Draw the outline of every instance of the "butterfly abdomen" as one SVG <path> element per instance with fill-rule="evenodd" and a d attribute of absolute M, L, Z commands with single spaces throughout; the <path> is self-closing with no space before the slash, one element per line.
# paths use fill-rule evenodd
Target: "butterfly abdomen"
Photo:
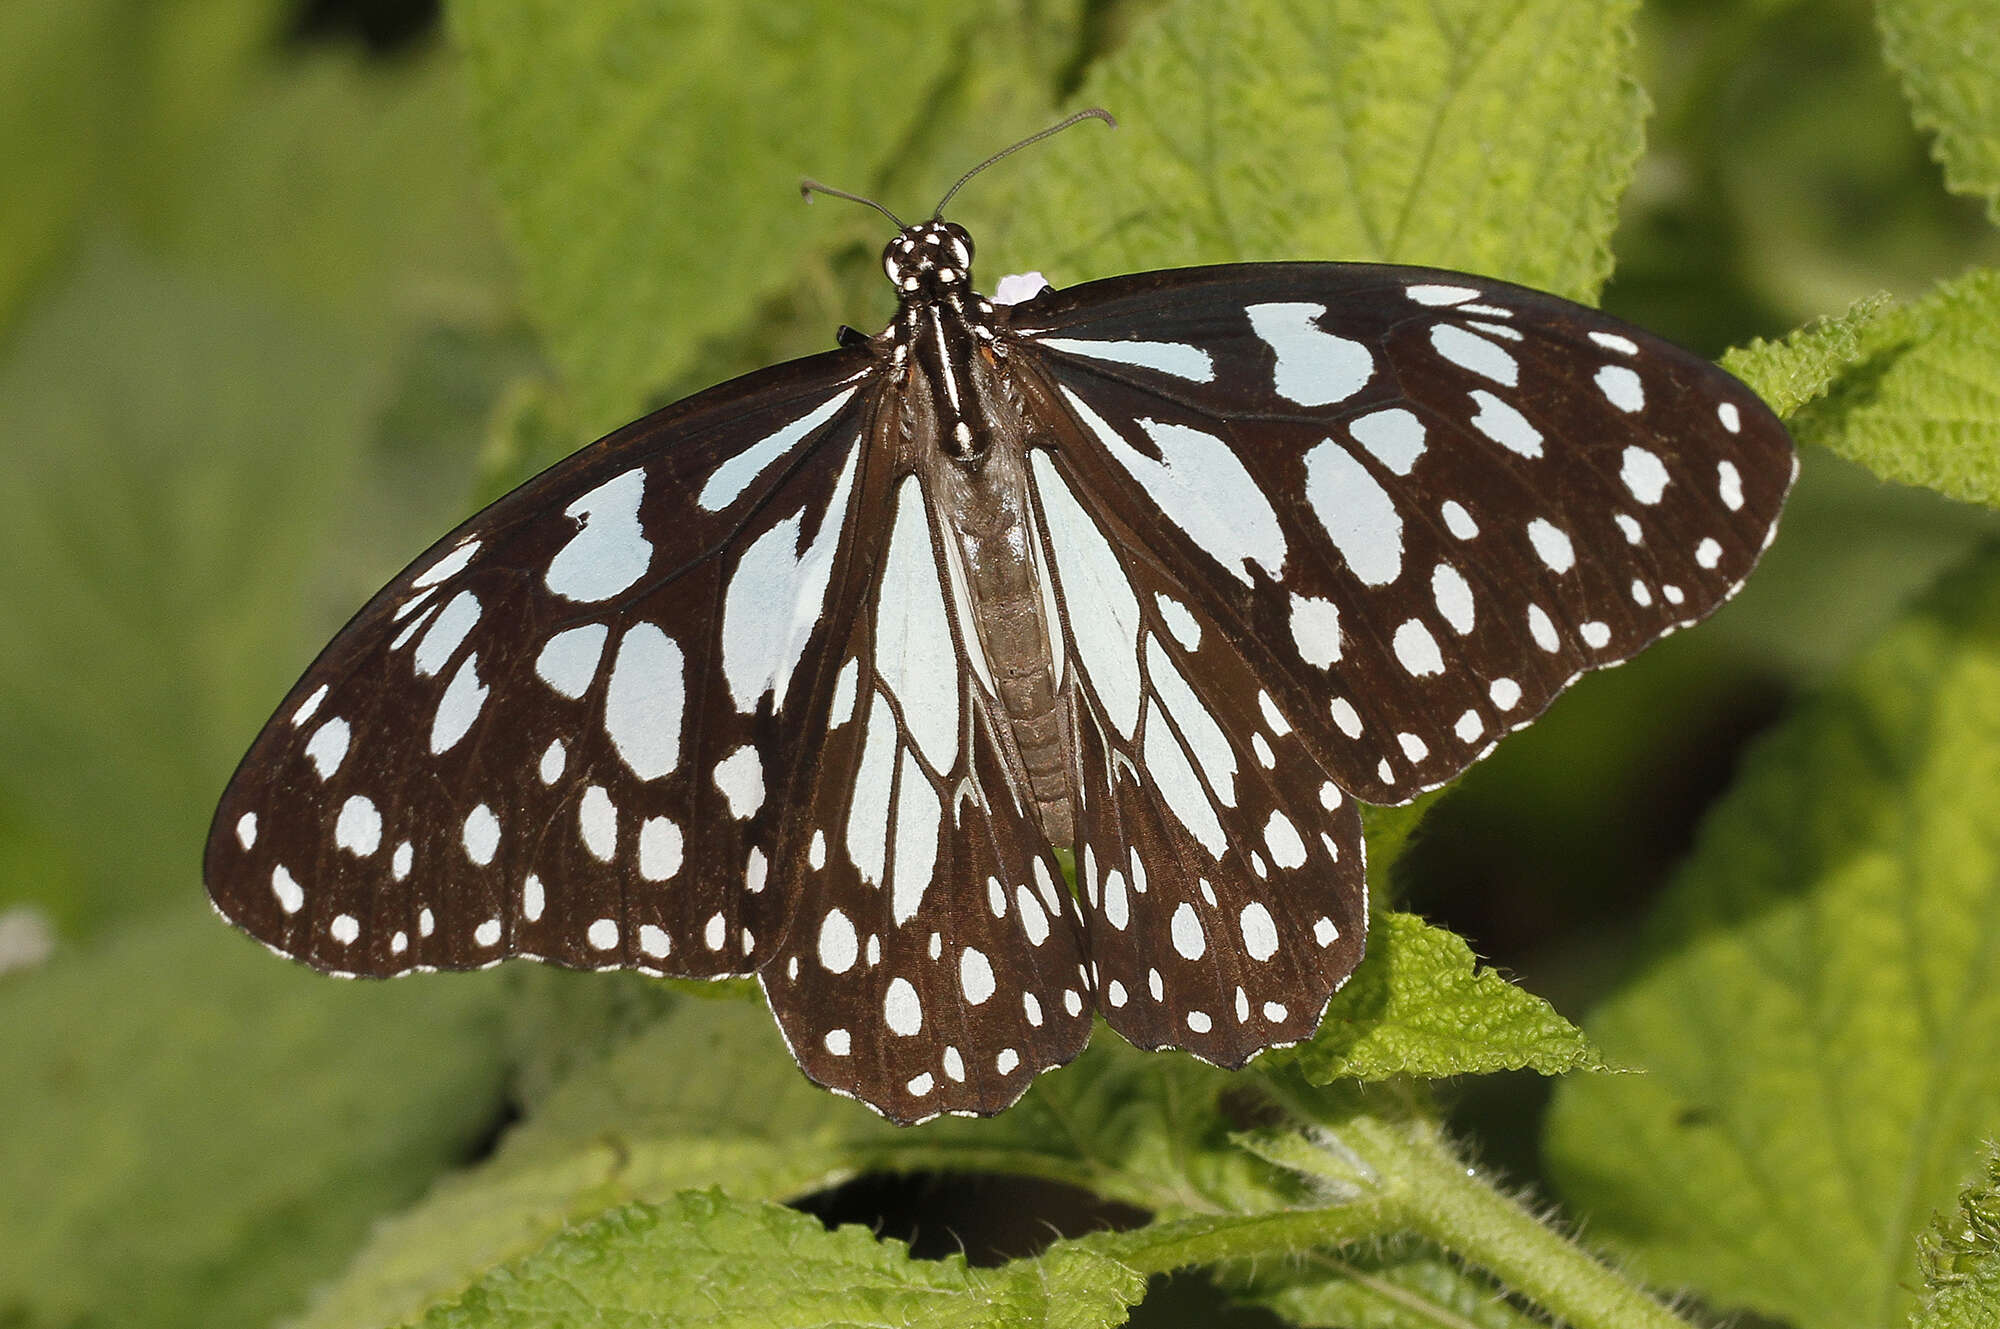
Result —
<path fill-rule="evenodd" d="M 975 459 L 938 458 L 930 471 L 932 496 L 949 562 L 952 599 L 957 607 L 963 645 L 975 673 L 997 704 L 1006 731 L 1000 744 L 1043 830 L 1052 844 L 1068 847 L 1073 838 L 1075 793 L 1068 756 L 1071 745 L 1060 696 L 1060 630 L 1040 562 L 1020 428 L 1005 406 L 990 398 L 979 432 L 991 441 Z"/>

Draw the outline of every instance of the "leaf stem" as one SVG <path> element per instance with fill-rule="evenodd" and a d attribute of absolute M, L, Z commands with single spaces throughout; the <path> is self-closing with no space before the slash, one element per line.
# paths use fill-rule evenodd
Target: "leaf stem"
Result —
<path fill-rule="evenodd" d="M 1365 1092 L 1316 1090 L 1296 1080 L 1273 1085 L 1291 1108 L 1319 1129 L 1325 1180 L 1341 1187 L 1370 1189 L 1390 1211 L 1391 1224 L 1416 1233 L 1489 1273 L 1507 1288 L 1535 1302 L 1557 1322 L 1583 1329 L 1687 1329 L 1689 1322 L 1524 1207 L 1459 1157 L 1434 1117 L 1405 1097 L 1400 1103 L 1382 1087 Z"/>
<path fill-rule="evenodd" d="M 1189 1267 L 1279 1255 L 1292 1255 L 1301 1251 L 1374 1239 L 1397 1226 L 1401 1216 L 1393 1206 L 1379 1201 L 1364 1201 L 1327 1208 L 1284 1210 L 1260 1215 L 1186 1219 L 1153 1224 L 1126 1232 L 1093 1234 L 1079 1242 L 1149 1276 Z"/>

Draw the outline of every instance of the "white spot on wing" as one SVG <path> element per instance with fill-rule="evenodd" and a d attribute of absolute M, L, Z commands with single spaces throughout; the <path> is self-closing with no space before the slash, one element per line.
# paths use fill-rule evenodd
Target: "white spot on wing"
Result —
<path fill-rule="evenodd" d="M 876 886 L 882 882 L 887 855 L 888 819 L 897 747 L 893 715 L 887 705 L 872 695 L 859 765 L 855 774 L 847 826 L 846 843 L 849 856 L 862 879 Z"/>
<path fill-rule="evenodd" d="M 748 818 L 762 806 L 765 796 L 762 761 L 754 745 L 745 744 L 737 748 L 716 765 L 713 774 L 715 783 L 727 800 L 731 815 L 739 820 Z"/>
<path fill-rule="evenodd" d="M 839 728 L 851 719 L 856 699 L 858 671 L 858 659 L 850 657 L 843 666 L 837 678 L 829 713 L 828 730 Z"/>
<path fill-rule="evenodd" d="M 847 973 L 859 959 L 859 945 L 857 933 L 845 911 L 835 908 L 829 910 L 821 924 L 817 946 L 818 957 L 822 967 L 835 974 Z"/>
<path fill-rule="evenodd" d="M 898 924 L 906 922 L 918 911 L 935 869 L 942 810 L 938 794 L 916 764 L 913 755 L 905 749 L 898 788 L 891 890 L 892 915 Z"/>
<path fill-rule="evenodd" d="M 583 842 L 588 851 L 600 861 L 610 861 L 616 846 L 616 809 L 603 786 L 592 785 L 587 788 L 579 804 L 579 826 Z"/>
<path fill-rule="evenodd" d="M 1518 385 L 1518 366 L 1513 356 L 1490 340 L 1468 330 L 1449 324 L 1438 324 L 1431 329 L 1430 338 L 1433 348 L 1443 357 L 1457 366 L 1510 387 Z"/>
<path fill-rule="evenodd" d="M 1670 478 L 1659 456 L 1646 449 L 1632 444 L 1623 451 L 1620 477 L 1628 490 L 1641 504 L 1651 505 L 1659 503 Z"/>
<path fill-rule="evenodd" d="M 1475 623 L 1475 607 L 1470 586 L 1462 574 L 1450 564 L 1440 563 L 1435 567 L 1432 577 L 1432 592 L 1434 601 L 1440 613 L 1455 632 L 1462 636 L 1470 633 Z"/>
<path fill-rule="evenodd" d="M 322 684 L 294 711 L 291 723 L 295 727 L 302 726 L 317 710 L 328 694 L 330 685 Z"/>
<path fill-rule="evenodd" d="M 832 418 L 857 389 L 850 387 L 839 392 L 810 412 L 726 460 L 710 475 L 697 500 L 701 507 L 712 512 L 721 510 L 737 500 L 752 482 L 774 462 L 794 447 L 808 434 Z"/>
<path fill-rule="evenodd" d="M 304 899 L 303 890 L 284 865 L 278 865 L 273 868 L 271 876 L 271 888 L 282 910 L 287 914 L 294 914 L 302 907 Z"/>
<path fill-rule="evenodd" d="M 1391 497 L 1360 462 L 1343 446 L 1329 439 L 1308 453 L 1306 495 L 1323 527 L 1356 577 L 1368 585 L 1379 586 L 1393 582 L 1401 572 L 1403 552 L 1402 522 Z"/>
<path fill-rule="evenodd" d="M 638 867 L 641 876 L 650 881 L 663 881 L 678 873 L 683 861 L 683 836 L 678 824 L 668 817 L 651 817 L 642 823 L 638 838 Z"/>
<path fill-rule="evenodd" d="M 440 698 L 434 717 L 429 742 L 430 750 L 434 755 L 446 752 L 464 737 L 481 712 L 490 689 L 480 681 L 477 671 L 479 656 L 476 652 L 467 656 L 456 670 Z"/>
<path fill-rule="evenodd" d="M 470 591 L 461 591 L 447 603 L 418 642 L 412 658 L 415 671 L 420 676 L 434 676 L 450 659 L 481 617 L 482 609 L 479 601 Z"/>
<path fill-rule="evenodd" d="M 552 559 L 543 579 L 551 591 L 573 601 L 592 602 L 605 600 L 633 586 L 650 566 L 653 549 L 637 517 L 645 486 L 645 471 L 636 467 L 604 483 L 573 501 L 564 514 L 581 522 L 581 528 Z"/>
<path fill-rule="evenodd" d="M 1718 463 L 1718 493 L 1725 506 L 1732 511 L 1740 510 L 1744 502 L 1740 472 L 1733 462 L 1725 460 Z"/>
<path fill-rule="evenodd" d="M 412 589 L 431 587 L 451 577 L 468 565 L 481 546 L 481 542 L 475 538 L 465 541 L 442 557 L 427 570 L 411 580 Z"/>
<path fill-rule="evenodd" d="M 897 699 L 907 732 L 934 769 L 947 772 L 956 764 L 959 721 L 958 662 L 920 481 L 914 474 L 903 479 L 898 496 L 896 514 L 879 586 L 874 644 L 876 678 Z"/>
<path fill-rule="evenodd" d="M 1468 540 L 1477 536 L 1479 532 L 1478 526 L 1467 510 L 1455 500 L 1447 500 L 1440 506 L 1440 512 L 1451 535 L 1461 540 Z"/>
<path fill-rule="evenodd" d="M 591 624 L 558 632 L 549 638 L 538 655 L 535 666 L 536 674 L 558 693 L 572 699 L 581 698 L 594 678 L 608 634 L 608 628 L 602 624 Z"/>
<path fill-rule="evenodd" d="M 684 703 L 683 655 L 679 645 L 654 624 L 641 622 L 628 629 L 621 639 L 605 691 L 604 728 L 620 757 L 638 778 L 651 781 L 671 773 L 678 763 Z"/>
<path fill-rule="evenodd" d="M 1173 638 L 1184 650 L 1192 652 L 1199 648 L 1201 637 L 1201 628 L 1186 607 L 1179 601 L 1164 594 L 1156 594 L 1156 603 L 1162 620 Z"/>
<path fill-rule="evenodd" d="M 496 815 L 488 804 L 480 804 L 465 818 L 461 838 L 464 849 L 469 859 L 478 865 L 485 866 L 491 863 L 497 850 L 500 836 L 500 824 Z"/>
<path fill-rule="evenodd" d="M 1031 452 L 1031 465 L 1047 523 L 1047 533 L 1065 600 L 1079 609 L 1068 620 L 1078 653 L 1111 723 L 1128 741 L 1136 731 L 1141 700 L 1138 655 L 1139 605 L 1126 574 L 1106 539 L 1055 468 L 1045 449 Z"/>
<path fill-rule="evenodd" d="M 1475 289 L 1453 285 L 1423 283 L 1406 286 L 1407 297 L 1418 303 L 1430 306 L 1446 306 L 1459 304 L 1476 297 L 1480 293 Z"/>
<path fill-rule="evenodd" d="M 349 749 L 350 729 L 345 719 L 336 718 L 323 723 L 308 741 L 305 752 L 312 761 L 320 778 L 324 781 L 337 771 Z"/>
<path fill-rule="evenodd" d="M 1567 534 L 1545 519 L 1537 518 L 1528 523 L 1527 535 L 1539 558 L 1551 570 L 1559 574 L 1568 572 L 1576 565 L 1573 544 Z"/>
<path fill-rule="evenodd" d="M 361 857 L 371 856 L 380 846 L 382 820 L 379 811 L 371 800 L 364 796 L 354 794 L 344 802 L 336 821 L 335 838 L 337 846 Z"/>
<path fill-rule="evenodd" d="M 1286 543 L 1272 504 L 1233 449 L 1213 434 L 1186 426 L 1143 418 L 1137 421 L 1158 452 L 1157 460 L 1134 447 L 1066 386 L 1061 392 L 1081 421 L 1094 433 L 1110 455 L 1187 536 L 1239 580 L 1249 584 L 1248 565 L 1254 561 L 1275 577 L 1285 563 Z"/>
<path fill-rule="evenodd" d="M 1264 832 L 1264 839 L 1274 861 L 1280 868 L 1291 870 L 1303 865 L 1306 859 L 1306 850 L 1294 824 L 1282 811 L 1274 810 L 1267 822 Z"/>
<path fill-rule="evenodd" d="M 1613 406 L 1626 413 L 1635 413 L 1644 408 L 1644 391 L 1642 381 L 1632 369 L 1621 365 L 1605 365 L 1596 372 L 1594 380 L 1600 391 Z"/>
<path fill-rule="evenodd" d="M 1242 909 L 1239 921 L 1246 948 L 1253 959 L 1260 962 L 1268 961 L 1279 949 L 1279 938 L 1271 915 L 1262 903 L 1253 901 Z"/>
<path fill-rule="evenodd" d="M 846 519 L 860 452 L 858 443 L 852 447 L 823 514 L 813 543 L 801 553 L 798 546 L 807 512 L 805 508 L 768 528 L 745 550 L 730 575 L 723 605 L 722 654 L 724 679 L 740 712 L 753 713 L 761 697 L 774 690 L 781 705 L 793 674 L 822 615 L 832 567 Z"/>
<path fill-rule="evenodd" d="M 1153 370 L 1198 383 L 1208 383 L 1214 380 L 1213 360 L 1209 353 L 1195 346 L 1178 343 L 1141 340 L 1091 340 L 1042 337 L 1035 339 L 1037 344 L 1071 354 Z"/>
<path fill-rule="evenodd" d="M 1276 358 L 1272 384 L 1278 394 L 1303 406 L 1324 406 L 1343 401 L 1360 391 L 1373 374 L 1373 358 L 1366 346 L 1357 341 L 1327 333 L 1312 321 L 1327 312 L 1325 305 L 1305 303 L 1274 303 L 1248 306 L 1247 311 L 1254 333 L 1271 348 Z"/>
<path fill-rule="evenodd" d="M 1339 613 L 1336 605 L 1330 601 L 1293 593 L 1291 605 L 1290 629 L 1302 659 L 1317 668 L 1326 669 L 1341 658 L 1342 644 Z"/>
<path fill-rule="evenodd" d="M 996 989 L 995 979 L 990 963 L 984 953 L 975 948 L 968 947 L 961 953 L 959 969 L 961 990 L 969 1005 L 981 1005 L 991 997 Z"/>
<path fill-rule="evenodd" d="M 1393 638 L 1393 649 L 1399 661 L 1407 672 L 1416 677 L 1439 675 L 1444 672 L 1444 664 L 1435 639 L 1426 626 L 1417 620 L 1409 619 L 1396 628 Z"/>
<path fill-rule="evenodd" d="M 1542 456 L 1542 435 L 1512 406 L 1493 394 L 1482 389 L 1475 389 L 1469 394 L 1479 410 L 1470 420 L 1475 428 L 1500 445 L 1524 457 L 1535 459 Z"/>
<path fill-rule="evenodd" d="M 1170 930 L 1172 942 L 1176 951 L 1184 958 L 1191 961 L 1199 960 L 1206 951 L 1205 934 L 1191 904 L 1184 901 L 1179 904 L 1171 918 Z"/>
<path fill-rule="evenodd" d="M 1353 420 L 1348 425 L 1349 432 L 1364 448 L 1387 468 L 1397 475 L 1408 475 L 1425 449 L 1427 437 L 1422 422 L 1411 411 L 1396 407 L 1376 411 Z"/>
<path fill-rule="evenodd" d="M 608 951 L 617 946 L 619 938 L 619 929 L 615 920 L 608 918 L 598 918 L 591 923 L 586 932 L 587 941 L 595 950 Z"/>
<path fill-rule="evenodd" d="M 1148 633 L 1145 652 L 1146 669 L 1158 697 L 1216 797 L 1226 806 L 1235 806 L 1236 761 L 1224 731 L 1167 654 L 1158 645 L 1157 638 Z"/>
<path fill-rule="evenodd" d="M 906 979 L 899 977 L 892 980 L 888 987 L 884 1002 L 885 1019 L 890 1029 L 899 1036 L 913 1036 L 921 1029 L 923 1020 L 921 1002 L 915 988 Z"/>

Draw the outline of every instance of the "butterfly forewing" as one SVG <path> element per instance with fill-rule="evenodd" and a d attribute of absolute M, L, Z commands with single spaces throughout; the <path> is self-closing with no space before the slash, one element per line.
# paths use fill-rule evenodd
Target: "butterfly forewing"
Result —
<path fill-rule="evenodd" d="M 1716 607 L 1737 588 L 1769 540 L 1795 465 L 1784 429 L 1751 392 L 1719 369 L 1646 333 L 1555 297 L 1463 274 L 1367 265 L 1267 264 L 1142 274 L 1046 294 L 1013 310 L 1012 325 L 1032 346 L 1047 405 L 1075 423 L 1060 432 L 1065 469 L 1131 526 L 1135 538 L 1248 654 L 1253 671 L 1341 786 L 1370 802 L 1399 803 L 1455 775 L 1506 732 L 1531 720 L 1582 670 L 1616 663 Z"/>
<path fill-rule="evenodd" d="M 869 400 L 857 392 L 868 356 L 839 351 L 728 385 L 623 429 L 540 476 L 441 541 L 364 608 L 315 663 L 253 746 L 221 802 L 205 859 L 211 896 L 225 915 L 273 948 L 331 972 L 380 976 L 420 968 L 472 968 L 524 954 L 578 967 L 628 967 L 700 977 L 753 972 L 779 941 L 792 902 L 777 888 L 776 832 L 801 760 L 799 713 L 826 703 L 812 638 L 852 617 L 829 589 L 869 563 L 872 533 L 853 496 Z"/>

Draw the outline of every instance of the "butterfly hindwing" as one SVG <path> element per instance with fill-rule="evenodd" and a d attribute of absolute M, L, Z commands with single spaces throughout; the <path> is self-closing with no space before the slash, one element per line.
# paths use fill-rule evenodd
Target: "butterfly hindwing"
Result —
<path fill-rule="evenodd" d="M 799 903 L 784 950 L 762 976 L 774 1012 L 801 1067 L 822 1084 L 862 1098 L 895 1120 L 909 1123 L 948 1111 L 994 1113 L 1017 1099 L 1036 1074 L 1071 1060 L 1088 1039 L 1094 1003 L 1081 920 L 1046 838 L 1020 795 L 1022 784 L 1008 768 L 1000 720 L 968 661 L 928 504 L 916 477 L 903 476 L 881 515 L 889 536 L 881 565 L 857 599 L 865 603 L 839 656 L 827 659 L 839 676 L 825 718 L 825 740 L 785 857 L 798 871 L 787 884 Z"/>
<path fill-rule="evenodd" d="M 859 387 L 867 356 L 837 352 L 736 382 L 639 421 L 556 466 L 446 537 L 373 599 L 321 655 L 253 746 L 223 798 L 209 839 L 205 874 L 218 909 L 268 945 L 326 971 L 362 975 L 479 967 L 521 954 L 582 968 L 624 967 L 700 977 L 749 973 L 775 948 L 791 907 L 783 892 L 769 889 L 777 827 L 802 753 L 789 720 L 814 702 L 795 677 L 812 641 L 841 617 L 828 586 L 871 536 L 851 494 L 865 423 Z"/>
<path fill-rule="evenodd" d="M 1747 388 L 1697 357 L 1582 306 L 1499 282 L 1452 273 L 1356 264 L 1258 264 L 1142 274 L 1049 293 L 1011 310 L 1011 326 L 1033 350 L 1046 410 L 1068 415 L 1063 462 L 1244 648 L 1255 672 L 1340 785 L 1369 802 L 1400 803 L 1456 774 L 1506 732 L 1531 720 L 1581 671 L 1622 661 L 1669 631 L 1700 619 L 1733 593 L 1769 540 L 1795 465 L 1784 429 Z"/>
<path fill-rule="evenodd" d="M 1366 888 L 1358 809 L 1331 784 L 1229 640 L 1144 553 L 1125 526 L 1067 474 L 1059 458 L 1038 450 L 1030 460 L 1074 667 L 1065 682 L 1077 712 L 1080 803 L 1075 861 L 1101 1012 L 1114 1029 L 1140 1047 L 1180 1046 L 1218 1064 L 1236 1066 L 1266 1047 L 1309 1037 L 1329 998 L 1361 958 L 1366 922 Z"/>

